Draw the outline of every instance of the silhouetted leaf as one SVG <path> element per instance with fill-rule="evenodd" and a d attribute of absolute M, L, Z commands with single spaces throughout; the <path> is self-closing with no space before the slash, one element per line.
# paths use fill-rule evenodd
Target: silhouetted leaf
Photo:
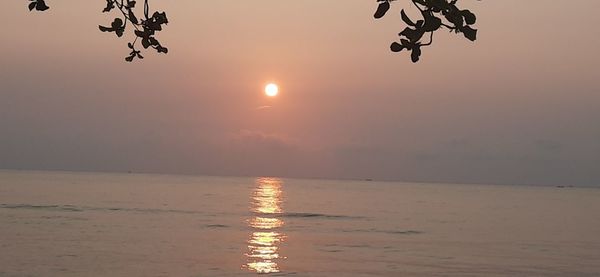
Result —
<path fill-rule="evenodd" d="M 424 18 L 426 18 L 423 28 L 425 32 L 431 32 L 435 31 L 441 27 L 442 22 L 440 18 L 433 16 L 429 15 Z"/>
<path fill-rule="evenodd" d="M 34 9 L 38 11 L 44 11 L 49 9 L 50 8 L 46 5 L 45 0 L 31 0 L 31 3 L 29 3 L 28 7 L 31 12 Z"/>
<path fill-rule="evenodd" d="M 386 0 L 384 1 L 380 1 L 380 3 L 374 15 L 375 18 L 378 19 L 384 16 L 390 8 L 390 3 Z"/>
<path fill-rule="evenodd" d="M 151 19 L 152 19 L 153 23 L 158 25 L 158 27 L 163 24 L 167 24 L 168 22 L 168 20 L 165 12 L 160 13 L 158 12 L 154 12 L 154 13 Z"/>
<path fill-rule="evenodd" d="M 412 29 L 408 27 L 407 27 L 399 34 L 406 37 L 412 42 L 415 42 L 421 39 L 424 34 L 424 31 L 419 29 Z"/>
<path fill-rule="evenodd" d="M 463 10 L 461 13 L 465 19 L 465 22 L 469 25 L 475 24 L 476 22 L 476 15 L 471 12 L 468 10 Z"/>
<path fill-rule="evenodd" d="M 114 30 L 111 28 L 100 25 L 99 26 L 99 30 L 103 32 L 111 32 Z"/>
<path fill-rule="evenodd" d="M 112 29 L 118 37 L 121 37 L 123 35 L 125 28 L 124 24 L 122 19 L 118 18 L 115 18 L 113 22 L 111 23 Z"/>
<path fill-rule="evenodd" d="M 447 20 L 457 27 L 460 28 L 464 26 L 464 20 L 462 15 L 457 11 L 451 11 L 453 12 L 448 12 L 445 16 Z"/>
<path fill-rule="evenodd" d="M 137 37 L 144 37 L 148 35 L 143 31 L 135 30 L 134 33 Z"/>
<path fill-rule="evenodd" d="M 405 47 L 402 45 L 396 42 L 393 42 L 390 47 L 391 51 L 395 52 L 399 52 L 403 50 Z"/>
<path fill-rule="evenodd" d="M 39 11 L 44 11 L 49 9 L 49 8 L 46 4 L 44 0 L 37 0 L 37 4 L 36 9 Z"/>
<path fill-rule="evenodd" d="M 130 8 L 128 12 L 129 20 L 134 24 L 138 24 L 138 20 L 137 18 L 131 9 Z"/>
<path fill-rule="evenodd" d="M 111 25 L 113 29 L 117 29 L 120 28 L 123 24 L 123 20 L 119 18 L 115 18 L 113 22 L 112 21 Z"/>
<path fill-rule="evenodd" d="M 404 11 L 404 9 L 402 9 L 401 12 L 401 18 L 406 24 L 411 26 L 415 26 L 415 23 L 408 17 Z"/>
<path fill-rule="evenodd" d="M 403 46 L 408 49 L 410 50 L 412 47 L 412 43 L 409 41 L 405 39 L 402 39 L 400 40 L 402 45 Z"/>
<path fill-rule="evenodd" d="M 466 38 L 472 41 L 475 41 L 477 36 L 477 30 L 474 29 L 469 26 L 466 26 L 461 29 L 461 30 Z"/>
<path fill-rule="evenodd" d="M 155 37 L 150 37 L 149 40 L 150 45 L 155 45 L 153 46 L 159 45 L 160 45 L 160 44 L 157 39 L 153 38 Z"/>
<path fill-rule="evenodd" d="M 420 45 L 416 45 L 412 50 L 411 57 L 412 62 L 415 63 L 419 61 L 421 54 L 421 49 Z"/>
<path fill-rule="evenodd" d="M 115 9 L 114 1 L 112 0 L 106 0 L 106 6 L 103 10 L 103 12 L 110 12 L 114 7 Z"/>
<path fill-rule="evenodd" d="M 159 53 L 163 53 L 167 54 L 168 53 L 168 49 L 165 47 L 163 47 L 159 45 L 159 46 L 156 47 L 157 52 Z"/>

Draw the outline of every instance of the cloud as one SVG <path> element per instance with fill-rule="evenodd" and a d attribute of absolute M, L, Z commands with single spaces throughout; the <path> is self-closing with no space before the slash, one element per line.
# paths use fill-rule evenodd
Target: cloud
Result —
<path fill-rule="evenodd" d="M 241 130 L 238 132 L 230 135 L 230 143 L 242 147 L 254 147 L 276 149 L 292 149 L 298 147 L 295 142 L 295 140 L 283 134 L 271 133 L 267 133 L 259 131 L 247 130 Z"/>
<path fill-rule="evenodd" d="M 224 172 L 228 174 L 250 176 L 273 176 L 296 177 L 323 177 L 327 170 L 324 164 L 322 153 L 317 153 L 305 145 L 303 145 L 301 140 L 289 136 L 285 134 L 264 132 L 256 130 L 241 130 L 231 134 L 218 147 L 218 151 L 219 155 L 218 159 Z"/>

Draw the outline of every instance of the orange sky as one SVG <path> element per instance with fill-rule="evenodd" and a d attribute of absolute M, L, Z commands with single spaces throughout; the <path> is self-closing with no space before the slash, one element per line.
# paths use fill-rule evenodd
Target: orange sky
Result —
<path fill-rule="evenodd" d="M 475 43 L 442 31 L 436 35 L 434 46 L 425 49 L 420 63 L 412 64 L 406 54 L 392 54 L 387 48 L 404 27 L 396 14 L 402 8 L 413 14 L 415 9 L 402 1 L 395 2 L 388 17 L 376 21 L 372 17 L 376 1 L 351 0 L 343 1 L 187 1 L 154 1 L 153 9 L 165 10 L 171 22 L 160 35 L 161 42 L 171 50 L 167 56 L 146 52 L 143 62 L 125 63 L 127 41 L 98 31 L 97 24 L 108 24 L 114 15 L 102 14 L 103 1 L 53 1 L 47 13 L 28 13 L 26 4 L 16 1 L 3 4 L 0 61 L 0 168 L 137 171 L 232 175 L 270 175 L 308 177 L 392 179 L 403 180 L 502 183 L 559 183 L 600 184 L 600 99 L 599 90 L 600 38 L 585 26 L 598 26 L 599 0 L 459 1 L 478 15 L 479 40 Z M 266 99 L 262 92 L 265 83 L 278 82 L 282 92 L 274 99 Z"/>

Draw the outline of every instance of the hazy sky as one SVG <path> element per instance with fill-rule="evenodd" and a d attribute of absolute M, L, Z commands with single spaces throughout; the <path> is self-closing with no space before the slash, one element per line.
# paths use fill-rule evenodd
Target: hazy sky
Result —
<path fill-rule="evenodd" d="M 0 14 L 0 168 L 126 171 L 230 175 L 392 179 L 397 180 L 490 183 L 600 185 L 600 40 L 595 27 L 600 25 L 599 0 L 460 0 L 461 4 L 478 14 L 479 40 L 475 43 L 441 30 L 436 36 L 434 46 L 425 49 L 420 63 L 412 64 L 408 55 L 391 53 L 387 48 L 404 26 L 397 15 L 402 7 L 414 13 L 407 1 L 395 1 L 390 14 L 380 21 L 371 18 L 377 3 L 366 0 L 323 1 L 319 0 L 285 1 L 276 0 L 228 1 L 152 1 L 152 9 L 165 10 L 171 21 L 159 38 L 171 50 L 167 56 L 146 52 L 143 62 L 125 63 L 127 39 L 98 31 L 98 24 L 108 25 L 115 14 L 101 14 L 105 1 L 50 1 L 51 9 L 44 13 L 29 13 L 26 1 L 4 1 Z M 280 84 L 280 96 L 268 100 L 261 91 L 269 80 Z"/>

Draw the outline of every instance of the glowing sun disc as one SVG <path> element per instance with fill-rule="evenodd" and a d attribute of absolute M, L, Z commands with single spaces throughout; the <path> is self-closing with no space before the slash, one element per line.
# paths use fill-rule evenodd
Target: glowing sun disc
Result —
<path fill-rule="evenodd" d="M 265 90 L 265 94 L 270 97 L 273 97 L 277 95 L 279 90 L 277 85 L 273 83 L 269 83 L 271 84 L 266 85 Z"/>

